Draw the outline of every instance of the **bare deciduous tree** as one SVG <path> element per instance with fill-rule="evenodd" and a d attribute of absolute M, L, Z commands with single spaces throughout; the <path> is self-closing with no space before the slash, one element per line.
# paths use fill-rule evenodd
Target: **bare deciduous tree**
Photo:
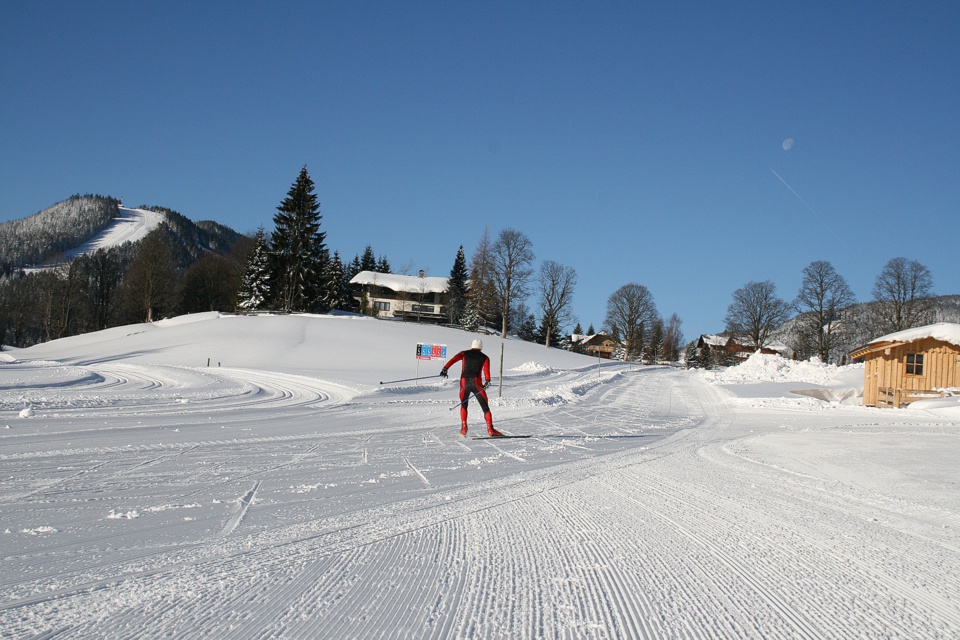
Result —
<path fill-rule="evenodd" d="M 565 266 L 553 261 L 546 261 L 541 265 L 539 280 L 540 304 L 546 346 L 550 347 L 550 336 L 568 324 L 572 318 L 572 300 L 577 278 L 575 270 L 571 267 Z"/>
<path fill-rule="evenodd" d="M 146 236 L 142 241 L 136 256 L 125 277 L 123 285 L 124 299 L 132 318 L 139 314 L 143 322 L 152 322 L 155 315 L 172 311 L 178 294 L 178 273 L 173 259 L 171 243 L 167 235 L 166 229 L 163 225 Z"/>
<path fill-rule="evenodd" d="M 800 315 L 798 322 L 799 334 L 810 337 L 812 346 L 821 362 L 829 362 L 834 348 L 837 327 L 841 311 L 856 302 L 855 296 L 845 280 L 828 261 L 816 261 L 804 268 L 801 286 L 793 306 Z"/>
<path fill-rule="evenodd" d="M 526 235 L 514 229 L 508 228 L 501 231 L 496 242 L 491 246 L 491 272 L 495 295 L 499 303 L 502 320 L 501 338 L 506 338 L 511 308 L 511 305 L 518 301 L 522 301 L 528 294 L 528 286 L 534 272 L 530 265 L 534 259 L 532 243 Z"/>
<path fill-rule="evenodd" d="M 790 307 L 787 303 L 775 295 L 775 285 L 771 280 L 761 282 L 750 282 L 733 293 L 733 302 L 728 308 L 725 320 L 726 330 L 749 341 L 750 345 L 758 351 L 766 344 L 773 330 L 788 319 Z"/>
<path fill-rule="evenodd" d="M 663 356 L 667 361 L 675 362 L 679 360 L 680 356 L 680 351 L 683 340 L 683 334 L 681 328 L 682 321 L 678 314 L 674 313 L 670 317 L 666 325 L 664 333 L 663 350 Z"/>
<path fill-rule="evenodd" d="M 894 332 L 922 325 L 931 321 L 934 308 L 932 276 L 926 267 L 914 260 L 898 257 L 890 260 L 885 266 L 875 282 L 873 293 L 876 303 L 875 308 L 879 316 L 880 325 L 878 329 L 886 333 Z"/>
<path fill-rule="evenodd" d="M 467 302 L 467 312 L 468 320 L 463 324 L 471 330 L 475 330 L 481 325 L 485 326 L 491 324 L 497 307 L 494 291 L 492 271 L 492 245 L 489 235 L 489 231 L 485 228 L 482 236 L 471 258 L 470 271 L 470 296 Z"/>
<path fill-rule="evenodd" d="M 624 361 L 630 360 L 631 355 L 641 356 L 643 348 L 643 338 L 644 330 L 651 327 L 658 316 L 652 293 L 643 285 L 631 283 L 622 286 L 608 297 L 605 325 L 625 343 Z"/>

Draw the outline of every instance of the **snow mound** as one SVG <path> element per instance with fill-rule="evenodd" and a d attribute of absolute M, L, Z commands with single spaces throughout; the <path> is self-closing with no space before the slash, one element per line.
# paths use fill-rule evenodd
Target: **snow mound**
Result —
<path fill-rule="evenodd" d="M 528 361 L 510 370 L 512 371 L 524 373 L 543 373 L 551 371 L 550 367 L 541 364 L 533 361 Z"/>
<path fill-rule="evenodd" d="M 822 363 L 815 357 L 807 361 L 796 361 L 788 360 L 778 355 L 755 353 L 742 363 L 715 374 L 714 381 L 720 384 L 729 384 L 763 382 L 801 382 L 813 384 L 827 385 L 841 370 L 847 368 Z"/>

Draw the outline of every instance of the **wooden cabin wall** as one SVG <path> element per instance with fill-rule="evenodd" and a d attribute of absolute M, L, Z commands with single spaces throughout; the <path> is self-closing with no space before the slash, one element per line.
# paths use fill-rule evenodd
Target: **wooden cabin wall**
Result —
<path fill-rule="evenodd" d="M 876 405 L 878 388 L 886 387 L 915 391 L 960 387 L 960 347 L 934 339 L 929 338 L 906 345 L 891 347 L 889 355 L 881 350 L 868 356 L 865 362 L 864 387 L 864 405 Z M 906 358 L 908 354 L 924 354 L 923 375 L 906 375 Z"/>

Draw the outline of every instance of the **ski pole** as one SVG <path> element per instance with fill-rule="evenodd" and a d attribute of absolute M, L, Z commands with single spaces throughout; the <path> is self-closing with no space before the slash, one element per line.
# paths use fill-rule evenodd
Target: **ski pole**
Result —
<path fill-rule="evenodd" d="M 391 384 L 404 382 L 415 381 L 422 379 L 427 379 L 440 376 L 440 373 L 432 376 L 421 376 L 421 377 L 405 379 L 389 381 L 382 381 L 378 384 L 384 385 L 385 384 Z"/>
<path fill-rule="evenodd" d="M 449 408 L 448 410 L 452 411 L 461 407 L 465 405 L 470 399 L 470 394 L 465 399 L 458 404 Z M 478 391 L 472 391 L 471 393 L 479 398 Z"/>

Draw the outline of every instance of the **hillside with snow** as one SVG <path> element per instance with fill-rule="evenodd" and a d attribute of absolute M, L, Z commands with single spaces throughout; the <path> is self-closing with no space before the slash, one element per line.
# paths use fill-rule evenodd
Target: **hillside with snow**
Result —
<path fill-rule="evenodd" d="M 444 361 L 416 359 L 417 344 L 446 346 L 448 358 L 478 336 L 456 330 L 346 316 L 233 317 L 210 313 L 122 327 L 0 353 L 0 628 L 5 638 L 153 638 L 209 636 L 231 638 L 935 638 L 960 637 L 960 423 L 955 408 L 877 410 L 849 400 L 863 369 L 758 358 L 724 372 L 700 372 L 596 360 L 515 340 L 481 336 L 493 365 L 491 404 L 497 428 L 529 439 L 472 439 L 483 432 L 476 402 L 469 403 L 470 438 L 459 437 L 456 366 L 449 381 L 437 376 Z"/>
<path fill-rule="evenodd" d="M 135 209 L 119 206 L 117 215 L 106 228 L 89 240 L 65 252 L 64 257 L 68 260 L 103 249 L 109 249 L 123 244 L 136 242 L 142 239 L 166 220 L 164 215 L 154 211 L 143 209 Z"/>

